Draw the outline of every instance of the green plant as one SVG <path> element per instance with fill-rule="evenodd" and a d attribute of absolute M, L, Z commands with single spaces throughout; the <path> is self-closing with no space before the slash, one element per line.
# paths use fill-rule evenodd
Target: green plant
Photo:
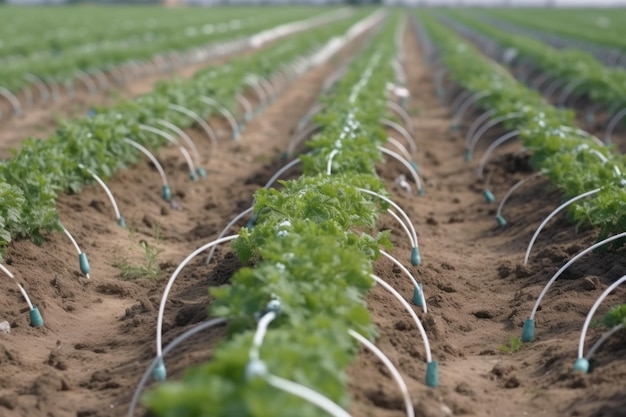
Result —
<path fill-rule="evenodd" d="M 578 227 L 590 225 L 599 227 L 599 239 L 622 232 L 626 226 L 626 216 L 624 212 L 624 190 L 616 172 L 626 172 L 625 158 L 594 142 L 588 137 L 579 135 L 573 112 L 559 109 L 545 102 L 541 95 L 518 82 L 507 72 L 493 61 L 485 57 L 472 45 L 466 42 L 427 13 L 421 12 L 420 20 L 439 48 L 442 58 L 451 78 L 465 89 L 473 93 L 483 92 L 488 94 L 478 105 L 484 110 L 493 110 L 493 118 L 517 112 L 520 116 L 504 124 L 505 129 L 517 130 L 525 148 L 532 151 L 531 165 L 540 171 L 570 198 L 596 188 L 602 188 L 601 192 L 593 198 L 574 203 L 570 207 L 570 218 Z M 602 87 L 603 91 L 622 95 L 622 88 L 626 83 L 615 77 L 612 82 L 620 82 L 620 89 L 607 84 Z M 595 64 L 586 61 L 590 68 L 596 68 L 591 73 L 604 70 Z M 565 68 L 576 67 L 570 60 Z M 624 241 L 616 241 L 614 247 L 623 245 Z M 597 157 L 601 154 L 606 161 Z M 600 74 L 598 78 L 607 78 Z M 541 54 L 551 55 L 545 51 Z"/>
<path fill-rule="evenodd" d="M 149 245 L 146 241 L 142 240 L 140 244 L 144 252 L 144 265 L 133 265 L 126 259 L 125 259 L 112 265 L 119 269 L 122 277 L 126 279 L 132 279 L 147 278 L 153 280 L 159 280 L 162 275 L 162 271 L 159 265 L 158 257 L 164 250 L 154 245 Z"/>
<path fill-rule="evenodd" d="M 365 303 L 365 295 L 373 283 L 370 276 L 373 260 L 379 256 L 379 246 L 389 247 L 388 233 L 383 232 L 373 237 L 362 231 L 372 229 L 380 211 L 386 208 L 355 188 L 359 187 L 384 192 L 382 182 L 376 177 L 374 165 L 381 157 L 377 147 L 387 139 L 378 121 L 386 112 L 385 86 L 392 78 L 391 59 L 394 25 L 389 22 L 362 57 L 353 62 L 348 72 L 324 100 L 327 105 L 317 118 L 324 130 L 308 143 L 312 151 L 302 158 L 304 175 L 295 180 L 281 182 L 282 190 L 259 190 L 255 196 L 256 225 L 251 229 L 243 228 L 233 245 L 242 263 L 254 262 L 255 268 L 241 268 L 231 279 L 231 285 L 210 290 L 216 299 L 212 306 L 212 315 L 227 318 L 231 337 L 216 348 L 211 362 L 190 370 L 182 381 L 162 383 L 144 399 L 156 415 L 270 417 L 319 417 L 326 413 L 294 396 L 275 389 L 260 378 L 245 378 L 257 315 L 274 296 L 281 300 L 281 312 L 266 333 L 261 351 L 261 358 L 270 373 L 295 381 L 316 390 L 342 406 L 346 406 L 349 400 L 344 370 L 355 357 L 358 349 L 346 330 L 352 328 L 371 339 L 375 334 Z M 332 175 L 326 175 L 326 160 L 339 141 L 341 151 L 336 157 Z"/>
<path fill-rule="evenodd" d="M 500 353 L 501 352 L 511 354 L 515 353 L 520 350 L 523 345 L 523 343 L 520 337 L 518 336 L 510 336 L 509 339 L 508 344 L 506 344 L 499 346 Z"/>
<path fill-rule="evenodd" d="M 31 138 L 24 141 L 19 151 L 15 151 L 12 157 L 0 163 L 0 250 L 14 237 L 28 237 L 38 243 L 43 241 L 46 231 L 61 230 L 56 206 L 57 194 L 65 192 L 76 192 L 94 180 L 77 165 L 81 163 L 105 180 L 120 170 L 138 162 L 139 154 L 122 139 L 128 137 L 154 151 L 164 144 L 164 138 L 139 130 L 140 124 L 150 124 L 159 119 L 165 119 L 181 127 L 188 127 L 194 122 L 182 114 L 168 110 L 171 103 L 181 105 L 207 119 L 214 110 L 199 100 L 203 96 L 210 96 L 229 108 L 238 94 L 243 93 L 247 87 L 245 81 L 251 72 L 267 77 L 283 65 L 295 60 L 301 53 L 347 29 L 353 23 L 364 16 L 368 11 L 359 11 L 352 16 L 275 42 L 262 51 L 232 60 L 220 67 L 201 70 L 188 80 L 176 80 L 159 83 L 152 92 L 133 100 L 124 100 L 111 107 L 96 109 L 94 115 L 88 118 L 61 121 L 55 134 L 45 141 Z"/>

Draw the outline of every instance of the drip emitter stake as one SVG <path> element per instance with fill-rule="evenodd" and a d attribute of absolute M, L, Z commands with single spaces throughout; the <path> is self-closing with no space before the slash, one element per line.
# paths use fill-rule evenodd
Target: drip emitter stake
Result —
<path fill-rule="evenodd" d="M 148 149 L 136 142 L 127 138 L 122 139 L 127 143 L 134 147 L 144 154 L 153 164 L 157 170 L 161 178 L 162 182 L 162 198 L 166 201 L 171 201 L 171 189 L 168 182 L 165 172 L 162 166 L 158 160 Z"/>
<path fill-rule="evenodd" d="M 418 329 L 423 341 L 426 353 L 427 367 L 425 381 L 427 386 L 432 387 L 438 387 L 439 381 L 438 362 L 432 360 L 432 356 L 429 341 L 426 333 L 421 322 L 415 312 L 408 303 L 396 290 L 383 280 L 376 275 L 370 274 L 370 277 L 394 296 L 403 306 L 412 317 Z"/>
<path fill-rule="evenodd" d="M 79 268 L 81 272 L 90 280 L 90 266 L 87 257 L 86 253 L 82 252 L 79 246 L 76 241 L 67 229 L 62 225 L 61 225 L 65 234 L 66 234 L 76 249 L 78 253 L 79 257 Z"/>
<path fill-rule="evenodd" d="M 31 326 L 36 327 L 40 327 L 44 325 L 43 319 L 40 312 L 37 307 L 32 304 L 30 299 L 27 293 L 21 284 L 18 283 L 14 276 L 4 265 L 0 264 L 0 269 L 10 278 L 16 283 L 29 308 L 29 314 Z"/>

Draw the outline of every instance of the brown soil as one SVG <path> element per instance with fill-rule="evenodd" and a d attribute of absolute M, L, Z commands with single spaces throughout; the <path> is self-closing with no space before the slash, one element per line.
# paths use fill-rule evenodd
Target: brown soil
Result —
<path fill-rule="evenodd" d="M 424 285 L 429 311 L 426 315 L 418 311 L 431 341 L 434 359 L 440 362 L 440 388 L 434 389 L 424 386 L 425 354 L 419 334 L 400 304 L 381 288 L 374 288 L 368 301 L 374 322 L 380 328 L 377 344 L 401 370 L 412 395 L 417 416 L 624 416 L 626 407 L 624 335 L 616 337 L 598 352 L 589 375 L 571 374 L 579 331 L 589 307 L 609 282 L 626 273 L 626 261 L 618 254 L 593 254 L 566 274 L 547 295 L 537 316 L 536 341 L 511 354 L 500 353 L 499 347 L 521 332 L 521 327 L 544 283 L 570 257 L 595 239 L 594 230 L 576 231 L 562 216 L 550 224 L 537 242 L 528 267 L 521 264 L 525 247 L 537 224 L 562 198 L 539 179 L 519 190 L 504 211 L 510 225 L 500 229 L 494 220 L 495 206 L 485 203 L 474 175 L 474 164 L 463 163 L 463 137 L 450 129 L 450 115 L 437 102 L 430 73 L 421 60 L 413 32 L 406 35 L 407 70 L 419 151 L 416 159 L 428 188 L 426 197 L 408 196 L 392 183 L 403 170 L 395 161 L 378 167 L 396 201 L 409 212 L 418 230 L 424 265 L 410 268 Z M 210 177 L 191 184 L 179 154 L 173 148 L 160 151 L 180 210 L 175 210 L 160 200 L 160 183 L 156 171 L 146 163 L 121 173 L 108 182 L 129 225 L 126 231 L 116 225 L 111 207 L 100 188 L 90 186 L 77 195 L 63 196 L 58 204 L 63 222 L 90 257 L 92 272 L 90 282 L 79 275 L 76 253 L 65 236 L 53 233 L 42 247 L 23 240 L 13 243 L 6 252 L 7 263 L 43 312 L 46 325 L 42 330 L 29 327 L 24 303 L 12 282 L 1 279 L 0 320 L 9 320 L 13 326 L 9 335 L 0 334 L 0 415 L 8 417 L 123 416 L 135 386 L 154 353 L 155 317 L 164 282 L 145 279 L 123 279 L 114 264 L 124 260 L 135 266 L 146 262 L 140 241 L 163 250 L 158 256 L 158 272 L 165 279 L 187 254 L 216 235 L 229 220 L 250 205 L 252 193 L 270 177 L 300 117 L 308 111 L 325 80 L 337 66 L 337 61 L 309 72 L 248 125 L 240 141 L 230 141 L 226 124 L 213 121 L 222 140 L 217 154 L 205 164 Z M 165 343 L 206 317 L 207 287 L 225 284 L 239 263 L 228 248 L 222 247 L 209 267 L 201 256 L 184 269 L 173 288 L 165 313 Z M 353 416 L 399 417 L 404 415 L 402 398 L 390 375 L 372 355 L 364 351 L 349 371 L 354 401 L 350 410 Z M 211 348 L 224 332 L 218 328 L 185 344 L 167 360 L 170 378 L 179 378 L 185 367 L 211 358 Z M 524 158 L 511 156 L 517 147 L 513 144 L 491 163 L 491 188 L 498 198 L 518 179 L 528 174 Z M 376 272 L 409 298 L 413 291 L 409 281 L 385 259 L 375 263 Z M 406 261 L 410 248 L 393 218 L 381 217 L 379 228 L 393 230 L 394 254 Z M 625 289 L 617 290 L 600 309 L 599 314 L 626 297 Z M 199 131 L 188 130 L 198 145 L 210 143 Z M 592 327 L 588 340 L 596 339 L 602 329 Z"/>

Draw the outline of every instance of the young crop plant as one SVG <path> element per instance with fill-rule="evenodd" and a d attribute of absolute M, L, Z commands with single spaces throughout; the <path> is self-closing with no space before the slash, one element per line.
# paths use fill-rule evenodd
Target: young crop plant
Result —
<path fill-rule="evenodd" d="M 388 232 L 382 232 L 373 237 L 364 231 L 373 229 L 381 206 L 367 195 L 358 191 L 359 187 L 385 193 L 383 184 L 375 174 L 374 165 L 381 158 L 376 146 L 386 140 L 377 120 L 386 112 L 385 84 L 393 77 L 389 44 L 393 41 L 393 26 L 389 21 L 365 53 L 355 62 L 327 99 L 328 106 L 317 118 L 324 128 L 310 143 L 311 154 L 302 157 L 304 175 L 295 180 L 280 182 L 282 189 L 262 189 L 255 194 L 254 211 L 257 215 L 254 227 L 241 229 L 233 245 L 241 261 L 254 263 L 254 268 L 242 268 L 233 277 L 230 286 L 210 290 L 216 299 L 211 308 L 211 315 L 227 319 L 230 337 L 219 345 L 209 363 L 188 370 L 182 381 L 163 383 L 145 397 L 146 404 L 159 416 L 202 416 L 311 417 L 329 415 L 325 411 L 284 390 L 288 382 L 313 390 L 340 407 L 348 405 L 347 378 L 343 370 L 354 360 L 358 348 L 348 331 L 352 330 L 370 339 L 376 335 L 364 300 L 373 283 L 371 262 L 379 257 L 379 247 L 390 247 Z M 332 176 L 326 173 L 326 158 L 334 148 L 342 149 Z"/>
<path fill-rule="evenodd" d="M 141 125 L 156 125 L 158 120 L 166 120 L 179 127 L 188 127 L 194 122 L 183 114 L 171 110 L 171 105 L 175 104 L 191 110 L 206 119 L 216 111 L 200 99 L 206 95 L 228 107 L 234 107 L 236 96 L 246 90 L 246 78 L 253 72 L 265 78 L 282 65 L 290 62 L 300 55 L 302 50 L 307 50 L 345 30 L 369 12 L 359 11 L 349 18 L 330 23 L 276 42 L 260 52 L 232 60 L 223 66 L 201 70 L 190 79 L 159 83 L 155 90 L 135 100 L 124 100 L 111 107 L 95 108 L 93 114 L 87 118 L 62 121 L 53 135 L 45 141 L 32 138 L 25 140 L 11 158 L 0 162 L 0 195 L 3 203 L 0 208 L 0 251 L 13 238 L 30 238 L 38 243 L 43 241 L 48 231 L 62 231 L 56 207 L 57 195 L 66 192 L 79 192 L 83 186 L 92 182 L 94 178 L 80 164 L 105 180 L 120 170 L 139 162 L 140 154 L 125 138 L 130 138 L 136 143 L 154 151 L 167 143 L 163 137 L 141 129 Z"/>
<path fill-rule="evenodd" d="M 624 232 L 626 224 L 626 218 L 622 209 L 624 181 L 622 175 L 626 170 L 623 156 L 613 153 L 611 149 L 601 145 L 577 128 L 573 112 L 559 109 L 545 102 L 538 92 L 531 90 L 518 82 L 492 61 L 482 56 L 480 52 L 427 14 L 422 13 L 420 18 L 428 32 L 440 50 L 444 65 L 449 71 L 450 78 L 469 92 L 485 94 L 484 98 L 478 103 L 480 108 L 493 111 L 492 118 L 515 114 L 515 118 L 508 119 L 503 125 L 508 130 L 516 130 L 525 148 L 532 152 L 531 165 L 554 183 L 568 199 L 598 188 L 599 192 L 594 198 L 578 201 L 570 206 L 571 217 L 578 226 L 591 225 L 598 227 L 600 238 Z M 613 245 L 624 244 L 623 239 Z"/>

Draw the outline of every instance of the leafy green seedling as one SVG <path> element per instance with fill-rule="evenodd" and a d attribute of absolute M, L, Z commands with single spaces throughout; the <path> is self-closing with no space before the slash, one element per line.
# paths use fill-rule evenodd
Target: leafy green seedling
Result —
<path fill-rule="evenodd" d="M 161 271 L 158 260 L 158 256 L 163 250 L 155 246 L 150 245 L 145 241 L 141 240 L 140 244 L 144 251 L 145 261 L 143 265 L 133 265 L 126 259 L 125 259 L 112 265 L 119 269 L 122 277 L 128 279 L 148 278 L 152 280 L 157 280 L 161 278 Z"/>
<path fill-rule="evenodd" d="M 511 336 L 510 335 L 508 344 L 499 346 L 499 350 L 504 353 L 512 354 L 520 350 L 523 344 L 521 338 L 518 336 Z"/>

